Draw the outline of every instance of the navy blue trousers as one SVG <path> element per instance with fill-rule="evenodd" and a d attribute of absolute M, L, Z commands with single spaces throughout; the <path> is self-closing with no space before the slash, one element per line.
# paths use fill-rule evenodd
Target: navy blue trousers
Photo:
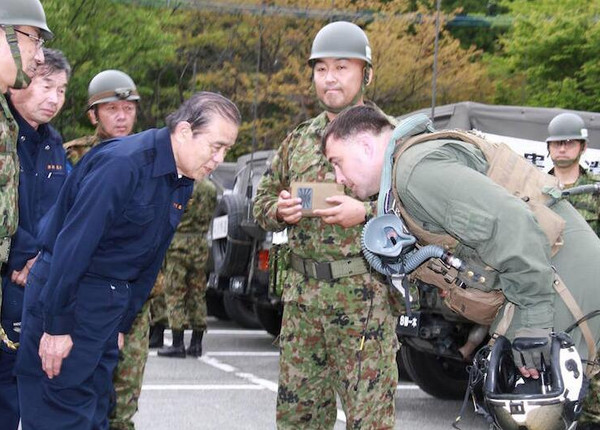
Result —
<path fill-rule="evenodd" d="M 75 310 L 75 326 L 71 335 L 74 346 L 67 358 L 63 360 L 60 374 L 52 379 L 48 378 L 42 370 L 40 358 L 38 352 L 40 339 L 43 333 L 42 305 L 37 298 L 47 279 L 48 263 L 43 260 L 36 263 L 30 272 L 25 292 L 24 311 L 22 321 L 21 341 L 15 367 L 18 383 L 22 430 L 91 430 L 108 430 L 108 415 L 113 372 L 118 360 L 118 350 L 117 341 L 119 324 L 128 306 L 130 298 L 129 286 L 126 282 L 88 276 L 82 278 L 78 287 Z"/>
<path fill-rule="evenodd" d="M 4 344 L 0 348 L 0 421 L 2 430 L 17 430 L 20 415 L 19 410 L 17 384 L 17 380 L 14 374 L 14 367 L 16 356 L 16 351 L 10 350 Z M 15 331 L 15 327 L 21 320 L 24 288 L 11 282 L 9 273 L 2 278 L 2 308 L 0 312 L 2 325 L 10 340 L 14 342 L 19 342 L 19 333 Z"/>
<path fill-rule="evenodd" d="M 0 348 L 0 428 L 3 430 L 17 430 L 20 416 L 19 411 L 17 381 L 13 373 L 16 354 L 15 352 L 8 352 Z"/>

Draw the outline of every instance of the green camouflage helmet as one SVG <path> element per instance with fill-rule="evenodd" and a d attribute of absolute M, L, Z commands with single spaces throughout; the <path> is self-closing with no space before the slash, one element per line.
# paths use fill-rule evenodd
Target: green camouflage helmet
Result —
<path fill-rule="evenodd" d="M 53 34 L 47 25 L 46 18 L 43 8 L 39 0 L 0 0 L 0 25 L 7 26 L 30 26 L 38 28 L 41 32 L 43 39 L 48 40 L 53 39 Z"/>
<path fill-rule="evenodd" d="M 314 65 L 315 60 L 322 58 L 355 58 L 367 62 L 369 66 L 372 66 L 371 50 L 367 36 L 361 28 L 352 23 L 344 21 L 337 21 L 329 24 L 322 28 L 316 35 L 312 45 L 311 54 L 308 62 L 311 67 Z"/>
<path fill-rule="evenodd" d="M 549 124 L 548 131 L 549 136 L 546 140 L 547 143 L 554 141 L 573 140 L 580 140 L 588 143 L 588 132 L 585 126 L 584 120 L 579 115 L 572 113 L 561 113 L 553 118 Z"/>
<path fill-rule="evenodd" d="M 130 76 L 123 72 L 118 70 L 106 70 L 97 74 L 90 82 L 88 89 L 88 110 L 96 105 L 104 103 L 122 100 L 133 101 L 141 100 L 135 84 Z"/>

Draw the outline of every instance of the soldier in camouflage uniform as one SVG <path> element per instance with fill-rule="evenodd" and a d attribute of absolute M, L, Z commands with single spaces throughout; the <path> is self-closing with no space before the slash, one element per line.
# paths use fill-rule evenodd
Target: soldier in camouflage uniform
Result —
<path fill-rule="evenodd" d="M 16 148 L 18 127 L 8 108 L 4 95 L 10 87 L 17 89 L 27 87 L 39 64 L 43 63 L 44 58 L 42 48 L 44 41 L 54 37 L 47 25 L 44 10 L 39 0 L 25 0 L 17 2 L 10 0 L 0 0 L 0 188 L 0 263 L 7 261 L 10 245 L 10 237 L 15 233 L 18 223 L 18 185 L 19 165 Z"/>
<path fill-rule="evenodd" d="M 133 80 L 124 72 L 116 70 L 105 70 L 94 76 L 88 87 L 88 104 L 87 115 L 96 130 L 94 134 L 70 141 L 64 144 L 68 159 L 72 166 L 76 165 L 83 156 L 96 145 L 107 139 L 126 136 L 132 133 L 135 122 L 138 102 L 140 98 Z M 119 361 L 113 377 L 114 391 L 113 405 L 110 420 L 110 429 L 134 429 L 134 424 L 131 420 L 136 411 L 142 383 L 143 374 L 148 353 L 149 310 L 150 302 L 148 299 L 135 320 L 129 333 L 124 335 L 124 345 L 119 354 Z"/>
<path fill-rule="evenodd" d="M 158 351 L 158 356 L 185 358 L 187 354 L 197 357 L 202 356 L 202 340 L 206 325 L 206 277 L 205 270 L 208 254 L 207 234 L 210 222 L 216 203 L 216 188 L 209 179 L 205 179 L 195 184 L 193 193 L 165 258 L 165 287 L 164 291 L 169 322 L 173 335 L 173 344 Z M 186 350 L 183 342 L 184 328 L 188 323 L 192 330 L 192 336 L 189 348 Z"/>
<path fill-rule="evenodd" d="M 150 297 L 150 323 L 149 348 L 161 348 L 164 344 L 164 331 L 168 324 L 167 308 L 165 300 L 164 289 L 165 280 L 164 277 L 164 264 L 159 273 Z"/>
<path fill-rule="evenodd" d="M 284 311 L 280 339 L 280 368 L 277 404 L 277 426 L 281 429 L 316 428 L 320 429 L 333 428 L 336 420 L 336 392 L 340 397 L 347 419 L 347 429 L 393 429 L 395 420 L 394 396 L 397 383 L 395 317 L 389 289 L 379 278 L 367 272 L 360 248 L 360 236 L 363 224 L 373 213 L 374 203 L 361 202 L 349 195 L 329 197 L 333 208 L 315 211 L 315 217 L 302 217 L 300 199 L 292 198 L 289 191 L 292 181 L 335 182 L 334 170 L 320 150 L 320 138 L 327 124 L 346 107 L 363 103 L 363 94 L 372 77 L 371 53 L 366 35 L 358 26 L 347 22 L 334 22 L 322 28 L 314 39 L 309 64 L 312 68 L 314 88 L 324 112 L 300 125 L 284 140 L 259 186 L 254 205 L 254 216 L 262 227 L 271 231 L 288 230 L 291 269 L 287 275 L 283 291 Z"/>
<path fill-rule="evenodd" d="M 586 171 L 579 163 L 580 159 L 587 147 L 588 138 L 583 119 L 574 113 L 562 113 L 553 118 L 548 127 L 549 136 L 546 140 L 549 153 L 554 165 L 549 173 L 556 176 L 565 189 L 577 186 L 592 184 L 600 182 L 600 177 Z M 597 195 L 584 194 L 570 196 L 568 199 L 590 225 L 596 234 L 600 236 L 600 200 Z"/>
<path fill-rule="evenodd" d="M 574 113 L 562 113 L 553 118 L 548 127 L 549 136 L 546 140 L 549 153 L 554 165 L 549 173 L 556 176 L 565 190 L 566 189 L 582 185 L 600 183 L 600 177 L 586 171 L 579 163 L 580 159 L 587 147 L 588 137 L 583 119 Z M 600 428 L 600 374 L 590 380 L 590 392 L 586 399 L 582 418 L 577 428 L 582 429 Z M 573 205 L 589 224 L 600 238 L 600 199 L 598 195 L 586 194 L 568 196 L 569 202 Z"/>
<path fill-rule="evenodd" d="M 88 103 L 87 114 L 90 121 L 95 128 L 95 134 L 86 136 L 68 142 L 64 145 L 70 163 L 74 166 L 84 154 L 103 140 L 126 136 L 132 133 L 136 118 L 137 104 L 140 98 L 133 80 L 124 72 L 116 70 L 106 70 L 97 74 L 90 82 L 88 89 Z"/>

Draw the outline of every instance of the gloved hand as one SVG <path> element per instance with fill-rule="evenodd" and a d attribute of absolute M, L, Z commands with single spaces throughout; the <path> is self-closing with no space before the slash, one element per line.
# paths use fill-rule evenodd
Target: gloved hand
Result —
<path fill-rule="evenodd" d="M 550 352 L 551 340 L 549 336 L 551 329 L 535 328 L 521 328 L 516 331 L 513 343 L 513 355 L 515 363 L 524 377 L 529 378 L 538 379 L 542 364 L 542 355 L 543 357 L 547 367 L 550 362 Z"/>

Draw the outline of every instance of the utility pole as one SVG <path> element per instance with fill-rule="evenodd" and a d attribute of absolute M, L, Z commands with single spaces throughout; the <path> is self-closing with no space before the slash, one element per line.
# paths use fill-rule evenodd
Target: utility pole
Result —
<path fill-rule="evenodd" d="M 434 51 L 434 55 L 432 77 L 432 91 L 431 114 L 431 120 L 433 121 L 435 117 L 436 96 L 437 88 L 437 76 L 438 58 L 439 42 L 440 22 L 440 18 L 441 0 L 437 0 L 435 24 L 435 32 Z"/>

